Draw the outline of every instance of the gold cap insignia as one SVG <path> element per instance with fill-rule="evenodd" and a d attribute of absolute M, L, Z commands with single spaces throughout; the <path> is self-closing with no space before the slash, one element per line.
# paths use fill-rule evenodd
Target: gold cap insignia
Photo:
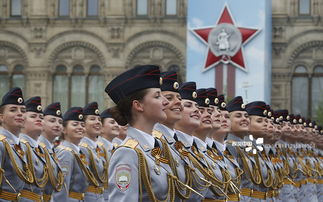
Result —
<path fill-rule="evenodd" d="M 194 99 L 197 98 L 197 93 L 194 91 L 192 94 L 192 96 Z"/>
<path fill-rule="evenodd" d="M 205 100 L 205 104 L 209 105 L 210 101 L 209 98 L 206 98 Z"/>
<path fill-rule="evenodd" d="M 178 82 L 174 82 L 173 87 L 176 91 L 179 87 L 179 83 Z"/>
<path fill-rule="evenodd" d="M 17 100 L 17 101 L 19 104 L 23 103 L 23 98 L 19 97 Z"/>
<path fill-rule="evenodd" d="M 37 106 L 37 111 L 41 111 L 42 110 L 42 106 L 40 105 Z"/>
<path fill-rule="evenodd" d="M 97 115 L 99 114 L 99 110 L 97 108 L 95 111 L 96 116 Z"/>
<path fill-rule="evenodd" d="M 79 114 L 78 119 L 81 120 L 83 119 L 83 115 L 81 114 Z"/>
<path fill-rule="evenodd" d="M 59 110 L 57 110 L 56 113 L 57 116 L 60 116 L 61 115 L 61 111 Z"/>

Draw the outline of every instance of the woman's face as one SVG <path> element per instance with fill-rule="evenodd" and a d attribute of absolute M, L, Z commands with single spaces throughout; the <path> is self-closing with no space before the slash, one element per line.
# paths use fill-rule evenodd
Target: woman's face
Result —
<path fill-rule="evenodd" d="M 25 106 L 21 105 L 17 105 L 9 104 L 4 106 L 3 114 L 0 114 L 0 122 L 2 123 L 2 127 L 10 131 L 16 131 L 21 129 L 24 125 L 24 123 L 25 121 L 23 116 L 26 111 L 26 110 Z"/>
<path fill-rule="evenodd" d="M 271 119 L 267 119 L 268 121 L 267 127 L 267 131 L 269 134 L 273 134 L 275 130 L 273 120 Z"/>
<path fill-rule="evenodd" d="M 231 130 L 234 134 L 235 132 L 239 133 L 244 132 L 248 132 L 249 128 L 250 121 L 249 118 L 248 113 L 244 111 L 234 111 L 230 113 L 231 126 Z"/>
<path fill-rule="evenodd" d="M 66 126 L 64 128 L 65 139 L 69 141 L 75 143 L 73 142 L 78 142 L 84 137 L 85 131 L 85 123 L 82 121 L 77 121 L 72 120 L 68 121 Z"/>
<path fill-rule="evenodd" d="M 162 96 L 161 91 L 159 88 L 149 88 L 147 92 L 143 99 L 140 103 L 141 103 L 141 110 L 143 113 L 144 117 L 146 117 L 146 119 L 151 121 L 155 123 L 165 121 L 167 117 L 165 112 L 166 108 L 169 103 L 166 98 Z"/>
<path fill-rule="evenodd" d="M 213 108 L 207 107 L 199 107 L 199 110 L 201 115 L 201 119 L 199 129 L 203 130 L 206 129 L 210 129 L 211 131 L 212 127 L 212 122 L 211 115 L 213 111 Z"/>
<path fill-rule="evenodd" d="M 259 116 L 253 115 L 251 116 L 250 117 L 250 122 L 249 129 L 250 133 L 258 135 L 263 137 L 264 136 L 266 135 L 267 130 L 268 118 Z"/>
<path fill-rule="evenodd" d="M 221 123 L 220 127 L 217 131 L 217 132 L 222 133 L 229 133 L 231 129 L 231 123 L 230 119 L 229 112 L 225 110 L 221 110 L 220 113 L 221 114 L 220 119 Z"/>
<path fill-rule="evenodd" d="M 123 140 L 126 138 L 127 134 L 128 125 L 122 126 L 123 125 L 119 125 L 120 131 L 119 132 L 119 136 L 118 137 Z"/>
<path fill-rule="evenodd" d="M 181 119 L 177 122 L 183 126 L 183 127 L 187 126 L 191 128 L 195 128 L 199 127 L 200 123 L 200 120 L 201 116 L 198 107 L 197 103 L 194 101 L 183 99 L 182 102 L 183 106 L 182 119 Z"/>
<path fill-rule="evenodd" d="M 26 112 L 24 115 L 25 120 L 24 127 L 24 132 L 27 134 L 36 134 L 40 135 L 42 133 L 43 127 L 43 115 L 42 113 L 30 112 Z"/>
<path fill-rule="evenodd" d="M 114 120 L 116 119 L 110 118 L 106 118 L 103 120 L 102 133 L 105 134 L 107 136 L 111 137 L 112 140 L 113 138 L 118 136 L 119 134 L 120 129 L 118 123 Z"/>
<path fill-rule="evenodd" d="M 85 121 L 85 131 L 87 135 L 93 138 L 100 136 L 102 127 L 102 125 L 100 116 L 94 115 L 87 115 Z"/>
<path fill-rule="evenodd" d="M 213 107 L 213 112 L 211 116 L 212 121 L 212 125 L 213 129 L 220 129 L 222 123 L 220 122 L 222 122 L 221 117 L 221 111 L 216 108 L 218 107 L 213 106 L 212 109 Z"/>
<path fill-rule="evenodd" d="M 183 108 L 181 100 L 182 100 L 180 94 L 176 92 L 168 91 L 163 91 L 162 94 L 167 100 L 169 103 L 166 107 L 165 112 L 167 116 L 167 118 L 165 122 L 168 122 L 173 123 L 181 119 L 182 118 L 182 114 Z"/>
<path fill-rule="evenodd" d="M 52 115 L 46 115 L 43 120 L 43 132 L 51 138 L 55 139 L 53 138 L 60 136 L 62 132 L 63 128 L 63 122 L 62 118 L 57 117 Z"/>

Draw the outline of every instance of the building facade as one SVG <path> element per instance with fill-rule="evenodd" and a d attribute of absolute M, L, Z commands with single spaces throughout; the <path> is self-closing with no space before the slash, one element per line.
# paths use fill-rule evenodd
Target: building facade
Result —
<path fill-rule="evenodd" d="M 117 75 L 126 69 L 142 64 L 158 64 L 162 70 L 177 70 L 183 80 L 185 75 L 186 35 L 186 10 L 187 4 L 186 0 L 45 0 L 0 0 L 0 97 L 11 87 L 18 86 L 23 87 L 25 99 L 37 95 L 41 96 L 44 106 L 55 101 L 60 101 L 64 109 L 73 106 L 83 106 L 90 101 L 98 101 L 102 109 L 112 105 L 104 91 L 106 84 Z"/>
<path fill-rule="evenodd" d="M 272 28 L 273 26 L 272 49 L 272 104 L 274 108 L 287 108 L 295 114 L 301 114 L 306 117 L 310 117 L 315 118 L 317 111 L 319 105 L 323 106 L 323 17 L 323 0 L 272 0 Z"/>

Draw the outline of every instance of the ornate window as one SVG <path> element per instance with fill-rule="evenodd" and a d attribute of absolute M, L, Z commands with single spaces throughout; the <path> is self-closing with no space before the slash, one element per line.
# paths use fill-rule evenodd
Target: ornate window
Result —
<path fill-rule="evenodd" d="M 177 13 L 177 0 L 166 0 L 166 15 L 176 15 Z"/>
<path fill-rule="evenodd" d="M 20 0 L 11 0 L 10 3 L 10 15 L 13 17 L 20 17 L 22 13 L 22 1 Z"/>
<path fill-rule="evenodd" d="M 70 1 L 68 0 L 59 0 L 58 9 L 58 15 L 62 17 L 66 17 L 69 16 L 70 5 Z"/>
<path fill-rule="evenodd" d="M 92 65 L 89 69 L 89 71 L 85 71 L 85 68 L 81 65 L 76 65 L 72 67 L 72 71 L 69 75 L 67 72 L 67 67 L 63 65 L 57 65 L 53 80 L 53 102 L 60 101 L 63 109 L 64 110 L 73 106 L 79 106 L 83 107 L 87 103 L 94 101 L 98 102 L 101 109 L 105 108 L 104 107 L 104 100 L 103 91 L 105 83 L 102 73 L 101 67 L 97 65 Z"/>
<path fill-rule="evenodd" d="M 24 71 L 24 67 L 21 65 L 16 65 L 11 73 L 9 71 L 8 66 L 0 64 L 0 97 L 2 97 L 10 88 L 15 87 L 20 87 L 24 92 L 25 88 L 25 79 L 23 71 Z"/>
<path fill-rule="evenodd" d="M 311 4 L 311 0 L 299 0 L 299 14 L 302 15 L 310 15 Z"/>
<path fill-rule="evenodd" d="M 137 0 L 137 8 L 136 6 L 137 10 L 136 8 L 137 11 L 137 15 L 141 16 L 148 15 L 148 0 Z"/>
<path fill-rule="evenodd" d="M 308 92 L 309 87 L 308 74 L 307 69 L 303 66 L 297 66 L 294 71 L 292 82 L 292 109 L 293 113 L 297 114 L 301 114 L 306 117 L 308 116 L 308 98 L 309 90 Z"/>
<path fill-rule="evenodd" d="M 98 9 L 99 5 L 98 4 L 98 0 L 87 0 L 87 16 L 91 17 L 96 16 L 98 16 Z"/>
<path fill-rule="evenodd" d="M 323 106 L 323 66 L 316 66 L 314 69 L 312 80 L 312 84 L 311 91 L 312 89 L 311 96 L 311 104 L 312 116 L 315 117 L 316 115 L 317 110 L 320 105 Z"/>

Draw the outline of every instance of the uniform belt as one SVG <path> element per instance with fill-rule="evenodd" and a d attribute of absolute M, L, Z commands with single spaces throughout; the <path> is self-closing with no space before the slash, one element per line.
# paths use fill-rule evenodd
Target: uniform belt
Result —
<path fill-rule="evenodd" d="M 267 197 L 272 198 L 277 197 L 279 195 L 279 191 L 277 190 L 271 190 L 267 192 Z"/>
<path fill-rule="evenodd" d="M 317 179 L 317 184 L 323 184 L 323 179 Z"/>
<path fill-rule="evenodd" d="M 227 201 L 239 201 L 240 199 L 240 194 L 228 194 L 228 198 Z"/>
<path fill-rule="evenodd" d="M 10 201 L 18 201 L 20 199 L 21 195 L 20 193 L 14 193 L 8 192 L 1 190 L 0 193 L 0 199 L 2 199 Z"/>
<path fill-rule="evenodd" d="M 249 196 L 250 197 L 252 193 L 252 189 L 248 188 L 241 188 L 240 192 L 241 190 L 241 193 L 240 194 L 244 196 Z"/>
<path fill-rule="evenodd" d="M 294 186 L 298 188 L 302 185 L 301 184 L 299 181 L 294 181 Z"/>
<path fill-rule="evenodd" d="M 300 186 L 303 185 L 307 184 L 307 179 L 304 179 L 299 181 Z"/>
<path fill-rule="evenodd" d="M 42 202 L 43 200 L 43 196 L 39 194 L 37 194 L 28 190 L 21 190 L 20 193 L 21 194 L 20 197 L 22 197 L 32 200 L 36 202 Z"/>
<path fill-rule="evenodd" d="M 228 200 L 214 199 L 206 199 L 208 198 L 204 199 L 203 198 L 202 202 L 225 202 Z"/>
<path fill-rule="evenodd" d="M 51 199 L 51 195 L 45 194 L 43 194 L 43 198 L 44 202 L 49 202 Z"/>
<path fill-rule="evenodd" d="M 265 200 L 267 195 L 267 192 L 264 192 L 253 190 L 251 194 L 251 197 L 254 198 Z"/>
<path fill-rule="evenodd" d="M 307 182 L 309 182 L 315 184 L 317 183 L 317 179 L 307 178 Z"/>
<path fill-rule="evenodd" d="M 83 200 L 85 195 L 84 193 L 74 192 L 69 192 L 69 197 L 75 199 L 79 200 Z"/>
<path fill-rule="evenodd" d="M 88 186 L 87 190 L 85 191 L 87 192 L 91 192 L 97 194 L 103 194 L 104 190 L 104 188 L 102 187 Z"/>

